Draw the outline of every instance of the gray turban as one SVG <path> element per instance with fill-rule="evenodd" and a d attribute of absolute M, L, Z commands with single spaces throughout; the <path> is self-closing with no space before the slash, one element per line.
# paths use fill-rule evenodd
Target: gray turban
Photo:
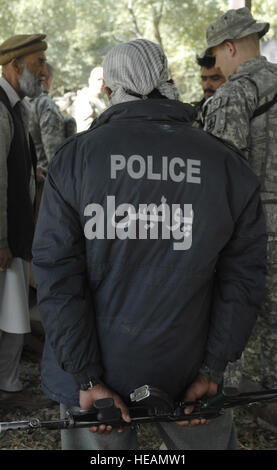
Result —
<path fill-rule="evenodd" d="M 179 94 L 175 85 L 169 81 L 169 75 L 167 59 L 160 45 L 144 39 L 138 39 L 133 41 L 115 46 L 106 56 L 103 65 L 103 73 L 105 84 L 112 90 L 111 99 L 112 105 L 127 101 L 142 99 L 146 99 L 151 92 L 156 89 L 164 96 L 170 99 L 179 100 Z"/>

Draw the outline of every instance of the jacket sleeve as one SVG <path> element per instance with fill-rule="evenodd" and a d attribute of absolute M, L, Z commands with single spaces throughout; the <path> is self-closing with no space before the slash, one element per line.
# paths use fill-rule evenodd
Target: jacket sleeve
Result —
<path fill-rule="evenodd" d="M 250 119 L 257 105 L 257 91 L 253 83 L 246 79 L 242 79 L 234 81 L 230 80 L 225 84 L 219 88 L 208 106 L 207 113 L 205 117 L 205 123 L 204 130 L 218 137 L 223 139 L 233 145 L 246 154 L 249 146 L 250 124 Z"/>
<path fill-rule="evenodd" d="M 103 372 L 98 345 L 92 299 L 86 275 L 86 258 L 84 237 L 78 214 L 68 201 L 63 198 L 56 182 L 59 175 L 53 174 L 50 167 L 43 193 L 33 246 L 33 271 L 37 287 L 38 303 L 41 318 L 45 331 L 60 367 L 74 376 L 78 384 L 85 383 L 91 378 L 99 378 Z"/>
<path fill-rule="evenodd" d="M 224 370 L 228 362 L 232 362 L 239 359 L 246 345 L 259 313 L 264 294 L 264 288 L 266 269 L 266 246 L 267 238 L 263 211 L 258 188 L 253 193 L 237 221 L 233 235 L 220 254 L 216 267 L 213 302 L 212 306 L 210 328 L 207 343 L 206 353 L 203 368 L 211 371 L 217 376 L 222 378 Z"/>

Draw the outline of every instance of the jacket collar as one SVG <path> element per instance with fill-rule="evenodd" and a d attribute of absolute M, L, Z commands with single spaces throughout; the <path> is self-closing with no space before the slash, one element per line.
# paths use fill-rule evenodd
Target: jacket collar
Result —
<path fill-rule="evenodd" d="M 170 121 L 174 122 L 178 121 L 184 123 L 190 124 L 194 117 L 195 112 L 192 106 L 178 101 L 166 99 L 149 99 L 145 100 L 138 100 L 126 102 L 115 105 L 112 106 L 103 112 L 91 125 L 90 129 L 95 129 L 109 122 L 119 120 L 129 120 L 133 119 L 140 120 L 140 119 L 152 121 Z"/>
<path fill-rule="evenodd" d="M 229 80 L 233 80 L 235 79 L 240 75 L 250 74 L 266 67 L 267 60 L 266 57 L 262 56 L 258 56 L 250 59 L 242 63 L 238 68 L 235 74 L 230 76 Z"/>
<path fill-rule="evenodd" d="M 12 107 L 14 107 L 17 103 L 21 101 L 21 100 L 17 93 L 10 83 L 2 76 L 1 78 L 0 76 L 0 85 L 4 90 L 7 95 L 8 98 Z"/>

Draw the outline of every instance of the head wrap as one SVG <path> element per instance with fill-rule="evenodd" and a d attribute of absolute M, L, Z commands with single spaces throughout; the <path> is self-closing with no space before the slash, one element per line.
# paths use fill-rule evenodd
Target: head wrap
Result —
<path fill-rule="evenodd" d="M 175 100 L 179 100 L 179 94 L 177 89 L 173 82 L 169 80 L 169 75 L 167 59 L 161 46 L 145 39 L 138 39 L 130 42 L 117 45 L 107 54 L 103 64 L 103 73 L 105 84 L 112 90 L 111 99 L 111 104 L 115 104 L 127 101 L 146 99 L 153 90 L 158 90 L 164 97 Z"/>

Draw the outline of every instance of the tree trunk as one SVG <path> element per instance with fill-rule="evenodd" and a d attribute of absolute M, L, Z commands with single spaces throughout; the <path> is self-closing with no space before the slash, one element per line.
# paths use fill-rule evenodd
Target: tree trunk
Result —
<path fill-rule="evenodd" d="M 154 33 L 156 41 L 163 47 L 162 38 L 160 32 L 160 24 L 162 17 L 163 14 L 164 0 L 163 0 L 159 6 L 159 8 L 158 8 L 152 4 L 153 25 L 154 29 Z"/>
<path fill-rule="evenodd" d="M 133 1 L 131 0 L 129 0 L 128 5 L 128 10 L 132 20 L 133 26 L 133 31 L 134 35 L 138 38 L 141 38 L 142 36 L 141 32 L 138 26 L 137 19 L 134 10 L 133 5 Z"/>

